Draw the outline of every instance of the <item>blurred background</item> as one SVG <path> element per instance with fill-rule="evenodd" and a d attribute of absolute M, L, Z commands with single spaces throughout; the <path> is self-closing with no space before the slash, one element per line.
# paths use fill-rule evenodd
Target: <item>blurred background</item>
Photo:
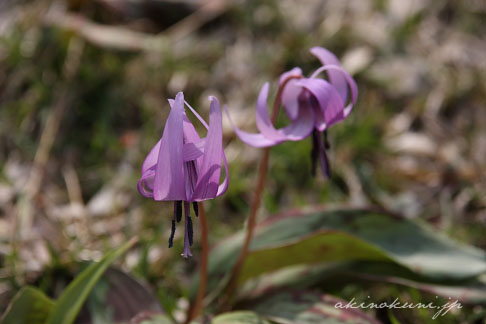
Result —
<path fill-rule="evenodd" d="M 246 1 L 216 0 L 114 0 L 26 1 L 2 0 L 0 6 L 0 311 L 4 310 L 15 292 L 24 284 L 36 284 L 53 297 L 73 278 L 78 260 L 97 260 L 107 251 L 137 234 L 142 242 L 126 256 L 122 266 L 150 285 L 166 310 L 183 309 L 190 274 L 198 269 L 199 240 L 197 224 L 193 259 L 181 262 L 182 230 L 177 233 L 174 249 L 167 249 L 172 205 L 142 198 L 135 189 L 143 159 L 161 135 L 169 109 L 167 101 L 179 91 L 207 120 L 210 94 L 229 106 L 233 119 L 245 130 L 254 130 L 254 107 L 260 87 L 269 80 L 273 97 L 280 74 L 299 65 L 307 76 L 320 65 L 308 50 L 317 45 L 333 51 L 359 84 L 359 99 L 350 118 L 330 129 L 332 179 L 310 176 L 310 140 L 294 143 L 285 143 L 273 148 L 261 217 L 311 205 L 367 207 L 375 205 L 413 219 L 421 219 L 458 240 L 486 250 L 486 59 L 486 2 L 479 0 L 457 1 L 435 0 L 361 0 L 357 1 L 285 0 Z M 261 150 L 249 148 L 237 140 L 225 117 L 224 124 L 225 149 L 230 165 L 231 183 L 227 194 L 206 204 L 213 243 L 242 228 L 248 213 Z M 350 289 L 339 292 L 344 299 L 351 299 L 356 290 Z M 467 313 L 461 313 L 450 322 L 468 321 Z M 278 122 L 282 126 L 287 122 L 282 113 Z"/>

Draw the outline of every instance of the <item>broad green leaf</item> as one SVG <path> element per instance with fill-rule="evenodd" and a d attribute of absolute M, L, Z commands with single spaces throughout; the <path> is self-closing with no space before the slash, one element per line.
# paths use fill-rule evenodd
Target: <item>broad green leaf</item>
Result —
<path fill-rule="evenodd" d="M 33 287 L 23 287 L 16 295 L 11 302 L 0 322 L 0 324 L 43 324 L 46 320 L 54 306 L 54 302 L 50 299 L 41 291 Z"/>
<path fill-rule="evenodd" d="M 83 304 L 93 288 L 108 267 L 119 257 L 135 244 L 136 239 L 132 239 L 117 249 L 107 254 L 101 261 L 92 264 L 74 279 L 68 286 L 56 302 L 54 307 L 48 319 L 47 324 L 69 324 L 73 323 Z"/>
<path fill-rule="evenodd" d="M 262 318 L 257 314 L 253 312 L 249 311 L 234 311 L 236 312 L 224 313 L 217 316 L 212 320 L 211 324 L 271 324 Z"/>
<path fill-rule="evenodd" d="M 238 291 L 238 298 L 243 299 L 251 299 L 258 298 L 276 291 L 308 288 L 323 283 L 330 289 L 336 288 L 332 283 L 338 284 L 343 282 L 362 281 L 373 281 L 379 283 L 395 284 L 400 286 L 411 287 L 436 295 L 456 299 L 462 302 L 479 304 L 486 302 L 486 278 L 482 277 L 464 282 L 451 284 L 449 281 L 432 283 L 421 277 L 407 271 L 398 265 L 381 262 L 357 261 L 359 262 L 338 262 L 313 265 L 300 265 L 289 267 L 248 280 Z"/>
<path fill-rule="evenodd" d="M 330 262 L 332 263 L 312 264 L 304 264 L 288 267 L 250 279 L 238 290 L 238 299 L 242 299 L 249 300 L 262 297 L 264 295 L 273 293 L 282 290 L 287 290 L 302 289 L 313 286 L 324 281 L 329 283 L 331 278 L 337 274 L 341 274 L 352 266 L 352 262 Z"/>
<path fill-rule="evenodd" d="M 252 308 L 255 311 L 260 315 L 276 323 L 289 324 L 312 324 L 316 323 L 325 324 L 376 324 L 380 322 L 364 312 L 358 309 L 345 308 L 340 308 L 335 305 L 341 304 L 342 307 L 349 303 L 332 296 L 308 292 L 289 292 L 275 295 L 265 300 Z"/>
<path fill-rule="evenodd" d="M 330 261 L 350 259 L 387 260 L 388 256 L 374 246 L 366 243 L 349 234 L 330 231 L 322 231 L 315 234 L 295 242 L 272 248 L 257 250 L 253 250 L 245 262 L 240 278 L 241 283 L 260 274 L 277 270 L 287 266 L 304 263 L 309 264 L 316 263 L 323 256 Z"/>
<path fill-rule="evenodd" d="M 432 280 L 462 280 L 476 276 L 486 271 L 486 260 L 485 253 L 478 249 L 460 244 L 438 233 L 427 225 L 396 217 L 381 212 L 366 210 L 335 210 L 333 211 L 320 211 L 306 214 L 298 213 L 276 216 L 266 221 L 258 227 L 250 248 L 250 252 L 242 270 L 239 280 L 240 285 L 251 278 L 287 267 L 302 264 L 312 264 L 341 261 L 379 261 L 397 264 L 410 272 Z M 213 290 L 231 268 L 236 260 L 243 238 L 243 233 L 239 233 L 221 243 L 212 250 L 209 268 L 210 277 L 209 290 Z"/>
<path fill-rule="evenodd" d="M 362 273 L 353 273 L 357 278 L 361 277 L 368 280 L 374 280 L 380 282 L 384 282 L 403 286 L 412 287 L 432 294 L 455 299 L 461 302 L 476 304 L 482 304 L 486 303 L 486 281 L 484 278 L 480 278 L 466 282 L 460 285 L 456 284 L 451 285 L 430 283 L 417 281 L 393 276 L 375 276 L 366 274 L 364 277 Z"/>

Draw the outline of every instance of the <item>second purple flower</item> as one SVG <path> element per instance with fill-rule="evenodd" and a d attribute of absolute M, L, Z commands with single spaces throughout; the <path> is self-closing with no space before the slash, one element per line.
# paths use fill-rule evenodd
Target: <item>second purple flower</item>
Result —
<path fill-rule="evenodd" d="M 327 129 L 334 124 L 344 120 L 350 113 L 357 99 L 358 90 L 355 81 L 342 67 L 335 55 L 326 49 L 319 47 L 313 47 L 310 52 L 320 60 L 322 66 L 312 73 L 310 77 L 304 77 L 300 68 L 295 68 L 285 73 L 280 77 L 281 101 L 288 117 L 291 121 L 289 125 L 280 129 L 275 128 L 268 114 L 267 107 L 267 101 L 269 89 L 268 82 L 263 86 L 258 97 L 256 107 L 256 122 L 259 133 L 249 133 L 237 128 L 229 118 L 238 137 L 248 145 L 256 147 L 268 147 L 287 141 L 299 141 L 312 134 L 313 142 L 313 148 L 311 153 L 312 161 L 312 172 L 315 173 L 317 159 L 319 159 L 323 174 L 330 176 L 330 168 L 326 153 L 329 146 L 327 139 Z M 321 78 L 316 77 L 323 72 L 327 72 L 329 81 Z"/>

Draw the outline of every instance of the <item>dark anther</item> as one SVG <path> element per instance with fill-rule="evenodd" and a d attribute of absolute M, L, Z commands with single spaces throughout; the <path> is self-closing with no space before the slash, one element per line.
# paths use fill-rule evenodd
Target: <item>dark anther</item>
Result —
<path fill-rule="evenodd" d="M 316 130 L 314 130 L 312 134 L 312 141 L 311 160 L 311 173 L 314 178 L 316 175 L 316 164 L 318 156 L 318 141 L 317 137 L 318 135 Z"/>
<path fill-rule="evenodd" d="M 175 204 L 175 213 L 177 222 L 180 222 L 182 218 L 182 201 L 176 201 Z"/>
<path fill-rule="evenodd" d="M 325 170 L 323 170 L 327 178 L 331 178 L 331 167 L 327 155 L 326 151 L 323 152 L 323 156 L 325 163 Z"/>
<path fill-rule="evenodd" d="M 193 209 L 196 216 L 197 218 L 199 214 L 198 206 L 198 203 L 197 202 L 193 202 Z"/>
<path fill-rule="evenodd" d="M 330 144 L 328 138 L 327 130 L 324 130 L 323 134 L 324 146 L 326 150 L 330 149 Z"/>
<path fill-rule="evenodd" d="M 172 220 L 172 224 L 171 233 L 169 239 L 169 246 L 167 247 L 171 248 L 173 246 L 173 242 L 176 228 L 176 224 L 174 219 Z"/>
<path fill-rule="evenodd" d="M 188 234 L 189 244 L 191 247 L 193 244 L 193 226 L 191 217 L 189 216 L 187 219 Z"/>

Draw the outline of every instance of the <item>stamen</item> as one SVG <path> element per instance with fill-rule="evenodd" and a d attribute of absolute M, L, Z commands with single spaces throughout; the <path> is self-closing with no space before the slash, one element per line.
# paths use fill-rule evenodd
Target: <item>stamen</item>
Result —
<path fill-rule="evenodd" d="M 193 225 L 191 217 L 189 216 L 187 220 L 188 222 L 188 231 L 189 245 L 192 246 L 193 244 Z"/>
<path fill-rule="evenodd" d="M 169 243 L 168 247 L 171 248 L 172 248 L 173 244 L 174 237 L 175 233 L 176 227 L 175 219 L 172 220 L 172 225 L 170 237 L 168 243 Z"/>
<path fill-rule="evenodd" d="M 318 135 L 316 130 L 314 130 L 312 134 L 312 141 L 311 160 L 311 173 L 314 178 L 316 175 L 316 164 L 318 156 L 318 142 L 317 137 Z"/>
<path fill-rule="evenodd" d="M 185 258 L 189 258 L 187 257 L 192 256 L 192 254 L 190 250 L 190 246 L 192 245 L 192 222 L 190 218 L 190 206 L 189 202 L 185 201 L 184 200 L 185 221 L 185 225 L 184 246 L 184 250 L 182 256 Z"/>
<path fill-rule="evenodd" d="M 319 156 L 321 167 L 322 172 L 325 177 L 329 178 L 331 177 L 331 173 L 330 166 L 326 151 L 326 148 L 322 138 L 319 136 L 317 136 L 318 148 L 319 152 Z"/>
<path fill-rule="evenodd" d="M 331 178 L 331 168 L 327 154 L 327 152 L 323 150 L 322 157 L 324 160 L 325 167 L 323 171 L 327 178 Z"/>
<path fill-rule="evenodd" d="M 178 223 L 181 221 L 182 217 L 182 201 L 175 201 L 174 203 L 174 207 L 175 217 Z"/>
<path fill-rule="evenodd" d="M 324 146 L 326 150 L 330 149 L 331 145 L 330 147 L 330 142 L 328 140 L 328 135 L 327 130 L 328 129 L 324 130 L 323 135 L 324 142 Z"/>
<path fill-rule="evenodd" d="M 196 216 L 197 218 L 199 214 L 198 206 L 198 203 L 197 202 L 193 202 L 193 209 Z"/>

